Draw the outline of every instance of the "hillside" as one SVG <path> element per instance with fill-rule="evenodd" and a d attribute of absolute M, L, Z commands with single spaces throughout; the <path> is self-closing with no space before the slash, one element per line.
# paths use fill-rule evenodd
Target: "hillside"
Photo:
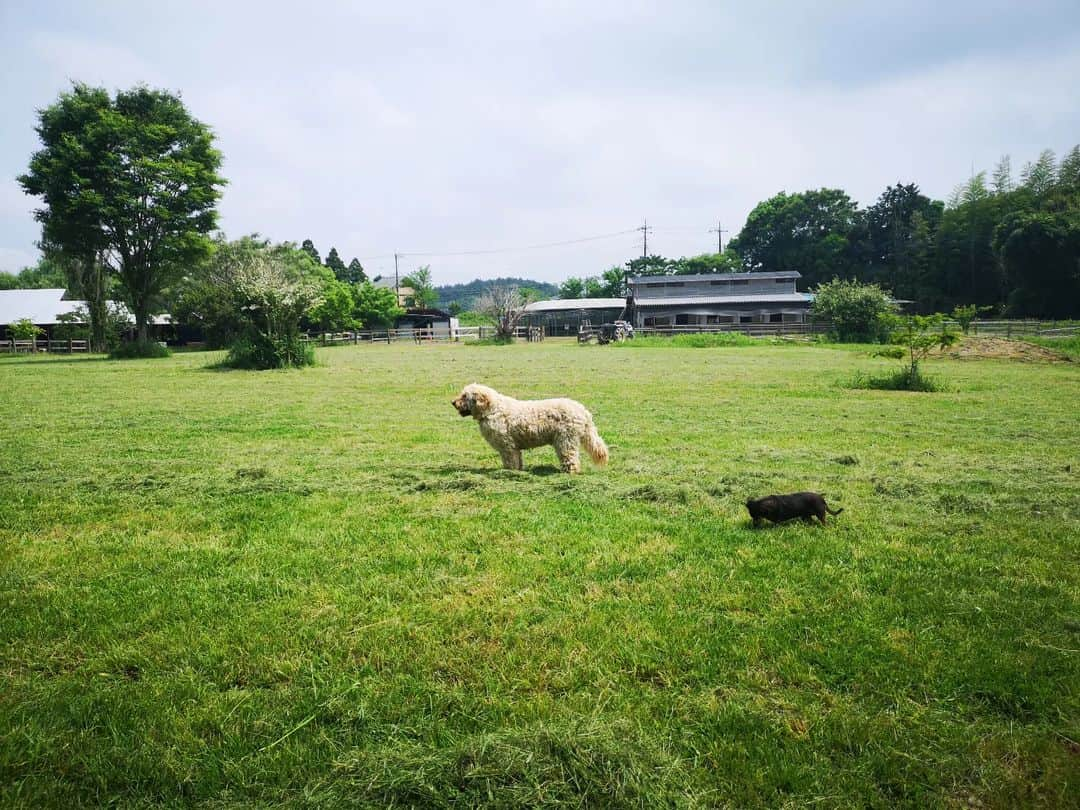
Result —
<path fill-rule="evenodd" d="M 439 286 L 434 287 L 439 296 L 438 307 L 444 308 L 456 302 L 465 310 L 469 309 L 476 298 L 488 287 L 493 284 L 500 285 L 515 285 L 522 288 L 529 288 L 537 290 L 543 298 L 551 298 L 556 296 L 558 289 L 557 285 L 533 280 L 517 278 L 498 278 L 494 279 L 476 279 L 468 283 Z"/>

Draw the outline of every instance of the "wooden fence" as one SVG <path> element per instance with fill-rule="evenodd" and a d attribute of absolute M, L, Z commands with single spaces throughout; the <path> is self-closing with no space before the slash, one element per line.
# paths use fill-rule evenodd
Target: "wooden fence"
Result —
<path fill-rule="evenodd" d="M 1055 337 L 1065 337 L 1076 335 L 1080 329 L 1080 323 L 1073 321 L 1006 320 L 977 320 L 972 322 L 969 328 L 969 334 L 1002 337 L 1036 336 Z M 961 331 L 958 323 L 950 320 L 945 322 L 955 331 Z"/>
<path fill-rule="evenodd" d="M 0 352 L 9 353 L 28 353 L 41 352 L 62 353 L 89 352 L 88 341 L 84 340 L 20 340 L 11 339 L 0 342 Z"/>
<path fill-rule="evenodd" d="M 453 342 L 494 337 L 495 329 L 489 326 L 461 327 L 452 331 L 430 332 L 413 329 L 364 330 L 353 332 L 309 334 L 304 339 L 324 345 L 375 343 L 391 343 L 400 341 L 427 342 Z M 639 327 L 634 330 L 634 335 L 674 336 L 684 334 L 735 332 L 754 337 L 783 336 L 807 336 L 827 333 L 831 325 L 827 322 L 807 322 L 803 323 L 757 323 L 654 327 Z M 1078 334 L 1080 323 L 1065 321 L 1006 320 L 973 321 L 968 334 L 977 335 L 1011 337 L 1033 336 L 1062 337 Z M 519 326 L 515 332 L 516 338 L 532 342 L 544 339 L 542 328 Z M 954 331 L 960 331 L 959 323 L 947 321 L 947 325 Z"/>
<path fill-rule="evenodd" d="M 402 341 L 409 341 L 418 343 L 435 342 L 458 342 L 470 339 L 482 339 L 495 337 L 496 329 L 491 326 L 477 326 L 437 331 L 414 329 L 361 330 L 352 332 L 324 333 L 314 333 L 302 336 L 304 340 L 324 345 L 331 345 L 373 343 L 390 343 Z M 515 329 L 515 337 L 531 342 L 542 339 L 542 331 L 537 335 L 538 329 L 520 326 Z"/>

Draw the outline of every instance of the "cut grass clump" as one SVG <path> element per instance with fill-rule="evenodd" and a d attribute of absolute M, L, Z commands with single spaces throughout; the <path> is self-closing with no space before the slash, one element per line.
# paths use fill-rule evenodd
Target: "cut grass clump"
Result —
<path fill-rule="evenodd" d="M 845 387 L 860 389 L 920 392 L 929 393 L 945 392 L 951 390 L 946 384 L 936 378 L 924 374 L 917 366 L 913 368 L 906 366 L 877 376 L 858 371 Z"/>
<path fill-rule="evenodd" d="M 737 332 L 716 332 L 679 335 L 669 337 L 663 336 L 640 336 L 628 341 L 612 344 L 616 346 L 627 348 L 709 348 L 739 346 L 753 346 L 762 345 L 762 341 Z"/>

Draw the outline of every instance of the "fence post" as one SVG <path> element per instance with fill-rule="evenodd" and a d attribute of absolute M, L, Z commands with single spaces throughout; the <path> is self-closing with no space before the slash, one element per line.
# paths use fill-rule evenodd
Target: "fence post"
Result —
<path fill-rule="evenodd" d="M 1011 338 L 1012 327 L 1012 323 L 1011 320 L 1007 322 L 1007 338 Z"/>

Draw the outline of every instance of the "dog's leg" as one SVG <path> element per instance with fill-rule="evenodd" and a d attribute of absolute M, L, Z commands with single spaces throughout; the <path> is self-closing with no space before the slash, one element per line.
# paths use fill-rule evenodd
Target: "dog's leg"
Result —
<path fill-rule="evenodd" d="M 559 458 L 562 471 L 572 474 L 579 473 L 581 469 L 580 460 L 580 455 L 577 437 L 560 437 L 553 444 L 555 450 Z"/>
<path fill-rule="evenodd" d="M 520 471 L 523 470 L 523 459 L 522 452 L 519 448 L 511 451 L 512 466 L 509 468 Z"/>
<path fill-rule="evenodd" d="M 518 470 L 522 469 L 522 460 L 520 451 L 512 448 L 500 448 L 499 450 L 504 469 L 514 470 Z"/>

